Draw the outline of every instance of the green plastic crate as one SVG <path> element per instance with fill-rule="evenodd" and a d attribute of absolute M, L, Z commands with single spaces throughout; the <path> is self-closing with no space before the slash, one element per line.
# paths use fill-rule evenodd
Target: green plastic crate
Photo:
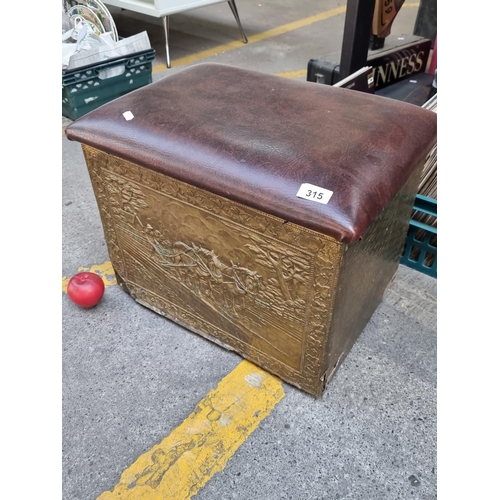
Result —
<path fill-rule="evenodd" d="M 62 115 L 73 120 L 78 118 L 108 102 L 146 85 L 152 83 L 152 62 L 155 58 L 155 49 L 150 49 L 129 55 L 108 60 L 103 62 L 63 72 L 62 77 Z M 106 70 L 117 68 L 122 70 L 120 74 L 106 78 Z"/>
<path fill-rule="evenodd" d="M 400 263 L 406 266 L 417 270 L 432 277 L 437 278 L 437 228 L 425 222 L 437 221 L 437 200 L 417 194 L 414 205 L 414 212 L 409 227 L 402 257 Z"/>

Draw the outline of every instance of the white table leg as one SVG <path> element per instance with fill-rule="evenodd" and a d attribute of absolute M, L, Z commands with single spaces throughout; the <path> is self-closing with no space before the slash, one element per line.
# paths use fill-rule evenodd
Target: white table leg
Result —
<path fill-rule="evenodd" d="M 228 0 L 228 3 L 237 22 L 244 43 L 248 43 L 248 40 L 244 31 L 241 23 L 240 20 L 236 5 L 235 0 Z"/>
<path fill-rule="evenodd" d="M 170 68 L 171 66 L 169 50 L 169 16 L 167 15 L 162 18 L 163 22 L 165 37 L 166 57 L 166 64 L 167 68 Z"/>

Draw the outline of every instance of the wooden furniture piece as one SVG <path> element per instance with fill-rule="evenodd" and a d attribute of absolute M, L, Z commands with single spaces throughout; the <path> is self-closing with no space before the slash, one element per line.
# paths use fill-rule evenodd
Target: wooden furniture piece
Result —
<path fill-rule="evenodd" d="M 238 353 L 286 381 L 314 395 L 320 396 L 382 299 L 384 293 L 397 271 L 425 158 L 436 141 L 436 114 L 417 106 L 364 93 L 293 80 L 218 64 L 197 64 L 102 106 L 66 128 L 67 138 L 82 143 L 112 263 L 119 283 L 136 301 L 199 334 Z"/>
<path fill-rule="evenodd" d="M 167 68 L 171 67 L 169 48 L 169 16 L 175 14 L 202 7 L 227 1 L 236 20 L 244 43 L 248 42 L 246 35 L 241 24 L 235 0 L 107 0 L 103 2 L 107 5 L 116 7 L 146 15 L 162 19 L 164 29 L 166 52 L 166 62 Z"/>

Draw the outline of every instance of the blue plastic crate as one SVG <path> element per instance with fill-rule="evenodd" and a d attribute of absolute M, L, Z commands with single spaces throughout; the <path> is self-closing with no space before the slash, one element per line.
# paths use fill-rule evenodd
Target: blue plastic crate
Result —
<path fill-rule="evenodd" d="M 428 216 L 426 219 L 437 220 L 437 200 L 427 197 L 418 194 L 415 199 L 413 216 L 410 222 L 409 228 L 402 257 L 400 263 L 406 266 L 417 270 L 432 277 L 437 278 L 437 227 L 432 226 L 417 219 L 422 215 Z"/>

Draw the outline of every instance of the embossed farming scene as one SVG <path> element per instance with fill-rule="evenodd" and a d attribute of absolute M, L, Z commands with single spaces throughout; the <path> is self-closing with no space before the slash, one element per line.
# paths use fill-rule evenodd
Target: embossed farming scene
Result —
<path fill-rule="evenodd" d="M 264 216 L 261 220 L 244 207 L 147 170 L 129 167 L 125 171 L 117 167 L 101 171 L 107 206 L 111 213 L 115 236 L 120 240 L 121 258 L 125 260 L 126 278 L 136 294 L 147 293 L 149 303 L 156 303 L 157 307 L 168 315 L 171 307 L 175 309 L 175 316 L 182 317 L 191 325 L 198 318 L 204 330 L 211 330 L 207 323 L 236 337 L 238 342 L 243 342 L 295 370 L 300 370 L 302 346 L 307 330 L 324 321 L 317 315 L 327 309 L 324 302 L 329 287 L 324 278 L 317 293 L 314 289 L 314 264 L 317 259 L 318 242 L 313 242 L 313 253 L 294 246 L 298 241 L 280 241 L 279 236 L 286 233 L 271 219 L 271 227 Z"/>

